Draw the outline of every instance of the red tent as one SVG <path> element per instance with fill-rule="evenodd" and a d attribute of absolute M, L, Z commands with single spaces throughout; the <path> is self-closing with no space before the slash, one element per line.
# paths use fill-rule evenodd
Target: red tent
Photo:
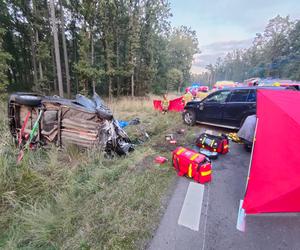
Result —
<path fill-rule="evenodd" d="M 265 213 L 292 212 L 300 212 L 300 92 L 296 91 L 266 90 L 258 90 L 257 99 L 257 124 L 255 145 L 254 146 L 246 191 L 243 204 L 246 214 Z"/>

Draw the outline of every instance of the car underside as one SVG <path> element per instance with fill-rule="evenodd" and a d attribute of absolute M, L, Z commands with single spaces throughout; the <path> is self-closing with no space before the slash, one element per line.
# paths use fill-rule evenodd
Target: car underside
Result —
<path fill-rule="evenodd" d="M 82 95 L 76 95 L 76 98 L 72 100 L 54 96 L 43 96 L 32 93 L 15 93 L 10 96 L 8 106 L 9 125 L 11 134 L 15 138 L 16 142 L 24 144 L 29 142 L 31 145 L 42 146 L 53 144 L 59 147 L 74 144 L 86 148 L 97 147 L 109 154 L 116 153 L 120 155 L 126 154 L 134 149 L 127 134 L 113 117 L 112 113 L 105 105 L 100 97 L 96 94 L 90 99 Z"/>

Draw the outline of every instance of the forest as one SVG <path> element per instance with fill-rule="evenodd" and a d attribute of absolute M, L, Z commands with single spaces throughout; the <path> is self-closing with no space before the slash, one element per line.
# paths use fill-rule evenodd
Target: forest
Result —
<path fill-rule="evenodd" d="M 179 27 L 172 27 L 170 23 L 171 11 L 169 2 L 164 0 L 24 0 L 0 0 L 0 92 L 25 91 L 33 91 L 45 94 L 57 94 L 61 96 L 70 97 L 76 93 L 89 94 L 96 90 L 101 96 L 116 97 L 124 95 L 131 96 L 141 96 L 150 92 L 159 93 L 172 90 L 179 90 L 190 81 L 190 70 L 194 54 L 199 52 L 196 34 L 191 28 L 183 26 Z"/>
<path fill-rule="evenodd" d="M 201 81 L 210 84 L 212 84 L 220 80 L 231 80 L 241 82 L 252 77 L 269 78 L 278 78 L 296 80 L 300 80 L 300 20 L 291 20 L 289 16 L 283 17 L 278 15 L 269 21 L 263 33 L 257 33 L 250 48 L 246 49 L 241 49 L 230 52 L 223 58 L 219 58 L 215 64 L 210 64 L 206 66 L 207 71 L 201 75 L 195 76 L 192 77 L 193 81 Z"/>

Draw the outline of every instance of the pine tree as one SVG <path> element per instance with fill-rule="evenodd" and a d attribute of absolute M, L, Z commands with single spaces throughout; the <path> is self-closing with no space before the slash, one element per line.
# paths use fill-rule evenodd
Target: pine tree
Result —
<path fill-rule="evenodd" d="M 12 59 L 11 55 L 9 53 L 5 52 L 2 46 L 3 44 L 3 38 L 5 34 L 5 30 L 1 28 L 0 29 L 0 93 L 3 93 L 8 85 L 9 82 L 8 81 L 7 72 L 9 69 L 8 61 Z"/>

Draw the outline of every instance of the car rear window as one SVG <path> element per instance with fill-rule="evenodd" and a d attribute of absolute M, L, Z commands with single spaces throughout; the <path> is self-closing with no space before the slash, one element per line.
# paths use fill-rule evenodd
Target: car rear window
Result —
<path fill-rule="evenodd" d="M 229 103 L 230 102 L 245 102 L 247 101 L 248 93 L 249 95 L 249 90 L 237 90 L 233 91 L 231 95 Z"/>

